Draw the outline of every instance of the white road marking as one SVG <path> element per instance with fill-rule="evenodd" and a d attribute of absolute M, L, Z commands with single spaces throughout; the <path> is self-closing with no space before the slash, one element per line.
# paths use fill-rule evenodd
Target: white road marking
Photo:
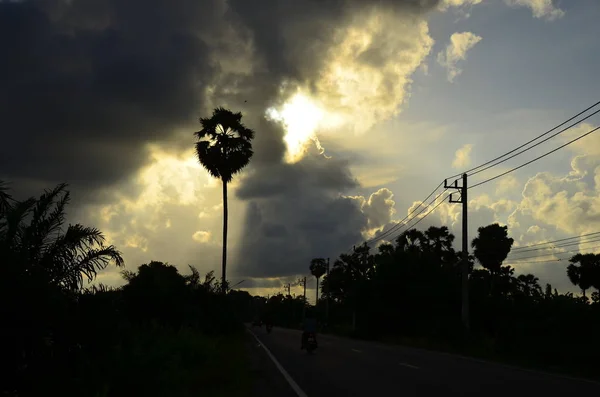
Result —
<path fill-rule="evenodd" d="M 419 369 L 419 367 L 415 366 L 405 363 L 399 363 L 399 365 L 400 365 L 414 369 Z"/>
<path fill-rule="evenodd" d="M 352 351 L 358 353 L 362 353 L 362 351 L 357 349 L 351 349 Z"/>
<path fill-rule="evenodd" d="M 308 397 L 306 394 L 293 379 L 289 374 L 278 361 L 270 351 L 251 330 L 247 329 L 248 332 L 257 340 L 258 344 L 262 347 L 284 377 L 288 383 L 297 395 L 299 397 Z"/>

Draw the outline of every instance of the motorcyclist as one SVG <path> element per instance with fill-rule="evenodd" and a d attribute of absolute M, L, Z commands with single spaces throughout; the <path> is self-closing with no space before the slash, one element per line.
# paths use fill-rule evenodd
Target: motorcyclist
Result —
<path fill-rule="evenodd" d="M 266 312 L 263 317 L 263 322 L 268 330 L 273 327 L 273 321 L 272 316 L 270 312 Z"/>
<path fill-rule="evenodd" d="M 303 323 L 303 330 L 301 344 L 301 349 L 305 348 L 306 344 L 309 334 L 313 334 L 316 342 L 317 320 L 315 311 L 312 307 L 306 309 L 305 317 Z"/>

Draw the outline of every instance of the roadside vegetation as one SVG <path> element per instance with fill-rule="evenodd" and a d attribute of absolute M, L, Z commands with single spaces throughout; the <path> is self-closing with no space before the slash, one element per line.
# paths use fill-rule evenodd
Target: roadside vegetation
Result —
<path fill-rule="evenodd" d="M 581 295 L 560 293 L 549 284 L 542 286 L 534 274 L 516 274 L 513 267 L 504 264 L 513 244 L 506 227 L 493 224 L 480 228 L 472 242 L 473 254 L 469 259 L 470 333 L 465 335 L 461 322 L 461 253 L 453 249 L 454 237 L 446 227 L 431 227 L 424 231 L 414 229 L 404 232 L 394 242 L 380 245 L 375 251 L 364 245 L 334 260 L 328 276 L 322 270 L 323 258 L 312 259 L 309 270 L 321 280 L 317 307 L 322 325 L 326 320 L 326 300 L 329 299 L 329 322 L 325 332 L 471 355 L 526 366 L 596 378 L 600 378 L 600 301 L 600 254 L 576 254 L 565 265 L 565 276 L 582 291 Z M 269 313 L 277 326 L 298 327 L 305 303 L 303 296 L 293 297 L 280 294 L 267 298 L 254 297 L 257 312 Z"/>
<path fill-rule="evenodd" d="M 243 322 L 251 298 L 246 292 L 230 291 L 224 295 L 212 272 L 202 277 L 191 265 L 189 274 L 181 275 L 175 266 L 156 261 L 140 265 L 136 271 L 122 271 L 125 283 L 120 289 L 98 285 L 87 287 L 99 271 L 110 267 L 123 268 L 124 262 L 117 248 L 105 244 L 104 236 L 99 230 L 81 225 L 65 225 L 65 211 L 70 199 L 65 185 L 60 185 L 36 198 L 16 201 L 3 182 L 0 191 L 0 290 L 2 306 L 1 355 L 3 364 L 2 393 L 8 396 L 60 395 L 65 396 L 245 396 L 251 388 L 244 348 Z"/>

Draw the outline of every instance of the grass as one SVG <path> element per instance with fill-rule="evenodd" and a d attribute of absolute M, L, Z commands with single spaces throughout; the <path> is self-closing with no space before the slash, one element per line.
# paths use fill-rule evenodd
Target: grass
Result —
<path fill-rule="evenodd" d="M 244 334 L 216 337 L 208 337 L 188 328 L 178 331 L 157 328 L 152 329 L 137 329 L 126 338 L 107 356 L 105 375 L 98 379 L 100 386 L 96 397 L 143 395 L 147 397 L 161 396 L 180 397 L 196 396 L 211 397 L 223 396 L 232 397 L 246 397 L 250 395 L 251 389 L 249 366 L 244 349 Z"/>

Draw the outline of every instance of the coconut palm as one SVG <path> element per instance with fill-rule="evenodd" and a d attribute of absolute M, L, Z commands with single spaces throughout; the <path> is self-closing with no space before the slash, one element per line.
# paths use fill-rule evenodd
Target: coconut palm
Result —
<path fill-rule="evenodd" d="M 22 201 L 12 200 L 5 189 L 2 193 L 3 197 L 0 201 L 4 203 L 0 208 L 0 256 L 4 259 L 1 271 L 13 282 L 28 280 L 56 286 L 71 292 L 82 290 L 84 275 L 91 282 L 98 272 L 112 263 L 120 267 L 124 264 L 120 252 L 112 245 L 106 247 L 104 235 L 97 229 L 83 226 L 79 224 L 68 225 L 64 231 L 65 215 L 65 208 L 70 198 L 66 184 L 61 184 L 51 190 L 47 190 L 37 199 L 32 198 Z"/>
<path fill-rule="evenodd" d="M 317 287 L 316 285 L 316 304 L 318 304 L 319 292 L 319 281 L 322 276 L 326 273 L 327 265 L 326 259 L 322 258 L 315 258 L 311 260 L 310 267 L 311 274 L 316 278 Z"/>
<path fill-rule="evenodd" d="M 228 205 L 227 194 L 227 186 L 232 180 L 233 176 L 241 171 L 249 162 L 253 154 L 251 141 L 254 136 L 254 131 L 244 126 L 242 122 L 242 113 L 236 113 L 220 107 L 213 110 L 211 118 L 200 118 L 202 129 L 194 133 L 198 140 L 195 145 L 199 162 L 213 177 L 221 179 L 223 192 L 223 234 L 222 257 L 222 289 L 225 294 L 227 290 L 226 276 L 227 244 Z"/>

